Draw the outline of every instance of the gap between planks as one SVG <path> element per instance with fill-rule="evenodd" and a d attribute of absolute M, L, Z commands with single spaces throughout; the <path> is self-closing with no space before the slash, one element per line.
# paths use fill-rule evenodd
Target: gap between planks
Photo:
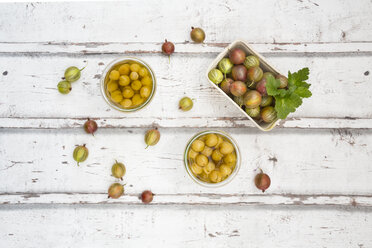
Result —
<path fill-rule="evenodd" d="M 236 194 L 155 194 L 154 199 L 151 205 L 239 205 L 243 206 L 256 205 L 292 205 L 296 206 L 300 205 L 315 206 L 349 206 L 372 207 L 372 195 L 312 195 L 270 194 L 263 193 L 261 194 L 246 194 L 242 195 Z M 120 204 L 133 205 L 142 204 L 138 194 L 127 194 L 118 199 L 108 199 L 106 193 L 18 193 L 12 194 L 2 193 L 0 196 L 0 205 L 37 204 Z"/>
<path fill-rule="evenodd" d="M 115 118 L 90 118 L 97 121 L 100 128 L 125 128 L 154 127 L 165 128 L 169 127 L 174 128 L 178 127 L 203 128 L 229 128 L 234 127 L 236 128 L 255 127 L 247 118 L 196 117 L 174 118 L 146 117 L 129 117 L 124 116 Z M 342 118 L 329 118 L 319 117 L 307 118 L 288 118 L 280 122 L 277 127 L 283 128 L 316 129 L 332 129 L 336 128 L 347 129 L 372 129 L 372 119 L 348 117 Z M 4 117 L 0 118 L 0 128 L 38 129 L 80 128 L 84 124 L 88 117 L 73 118 L 59 117 L 55 118 L 43 117 Z M 181 126 L 180 123 L 186 123 Z"/>
<path fill-rule="evenodd" d="M 72 54 L 113 54 L 148 53 L 161 53 L 161 48 L 162 42 L 150 42 L 146 43 L 136 42 L 89 42 L 81 43 L 59 42 L 49 42 L 0 42 L 0 54 L 53 54 L 57 55 Z M 372 54 L 372 42 L 344 42 L 292 43 L 254 43 L 246 41 L 257 51 L 264 54 L 318 54 L 316 53 L 325 54 L 349 53 L 354 54 Z M 175 53 L 188 54 L 213 53 L 220 53 L 230 43 L 210 43 L 198 44 L 187 42 L 175 43 L 176 48 Z"/>

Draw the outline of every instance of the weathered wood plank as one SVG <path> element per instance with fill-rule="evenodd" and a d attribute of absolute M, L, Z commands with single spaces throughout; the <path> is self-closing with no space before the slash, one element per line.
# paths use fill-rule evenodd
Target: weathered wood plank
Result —
<path fill-rule="evenodd" d="M 296 195 L 274 194 L 209 194 L 198 194 L 174 194 L 170 195 L 164 194 L 156 194 L 151 204 L 156 205 L 236 205 L 240 206 L 291 205 L 318 206 L 347 206 L 372 207 L 372 195 Z M 39 204 L 110 204 L 137 205 L 141 205 L 140 192 L 137 194 L 126 194 L 118 199 L 108 199 L 107 193 L 29 193 L 7 194 L 0 194 L 0 205 Z"/>
<path fill-rule="evenodd" d="M 257 2 L 233 0 L 228 2 L 223 0 L 215 1 L 210 0 L 201 2 L 196 0 L 180 2 L 164 0 L 149 4 L 146 0 L 119 1 L 111 2 L 104 1 L 87 4 L 83 2 L 53 3 L 22 3 L 4 4 L 0 11 L 1 20 L 0 41 L 5 42 L 63 41 L 76 42 L 160 42 L 166 38 L 178 42 L 190 41 L 189 34 L 191 26 L 202 26 L 206 32 L 206 42 L 228 43 L 237 38 L 241 38 L 258 43 L 270 43 L 274 41 L 280 43 L 315 42 L 338 42 L 371 41 L 372 34 L 370 13 L 372 12 L 372 4 L 369 0 L 351 1 L 343 1 L 331 0 L 326 2 L 316 1 L 278 1 L 274 2 L 267 0 Z"/>
<path fill-rule="evenodd" d="M 251 126 L 250 122 L 229 102 L 207 82 L 204 74 L 207 67 L 216 55 L 195 56 L 189 55 L 178 55 L 172 56 L 170 65 L 166 56 L 152 55 L 146 55 L 140 56 L 153 67 L 158 79 L 158 88 L 154 99 L 150 105 L 145 109 L 129 115 L 111 109 L 104 101 L 100 92 L 99 79 L 106 64 L 119 56 L 115 55 L 91 55 L 87 57 L 73 57 L 27 56 L 10 56 L 2 55 L 0 59 L 0 67 L 3 72 L 0 76 L 0 83 L 5 90 L 0 92 L 0 127 L 7 127 L 11 126 L 22 127 L 48 126 L 52 119 L 56 119 L 55 125 L 61 124 L 60 119 L 69 123 L 74 123 L 76 118 L 98 118 L 102 120 L 107 120 L 117 126 L 121 123 L 126 123 L 130 126 L 137 121 L 139 125 L 149 125 L 149 121 L 157 123 L 161 126 L 218 126 L 231 127 L 235 125 Z M 369 66 L 372 62 L 372 56 L 298 57 L 272 57 L 267 58 L 284 73 L 288 70 L 295 71 L 306 66 L 310 67 L 311 72 L 309 81 L 312 85 L 313 97 L 305 100 L 297 112 L 289 116 L 289 120 L 282 126 L 292 126 L 322 128 L 371 128 L 370 119 L 372 115 L 372 110 L 367 106 L 372 106 L 372 89 L 370 85 L 372 74 Z M 64 69 L 71 65 L 84 66 L 84 60 L 88 60 L 88 66 L 83 72 L 82 77 L 78 82 L 74 83 L 72 92 L 68 95 L 60 95 L 56 89 L 56 85 L 63 75 Z M 196 98 L 193 110 L 186 113 L 178 110 L 178 100 L 185 95 Z"/>
<path fill-rule="evenodd" d="M 236 139 L 242 153 L 242 166 L 238 174 L 231 183 L 218 189 L 204 188 L 193 182 L 186 173 L 183 162 L 183 153 L 188 140 L 201 129 L 173 128 L 160 128 L 161 138 L 157 145 L 147 149 L 143 139 L 146 129 L 99 129 L 95 136 L 89 135 L 82 129 L 52 130 L 26 130 L 4 129 L 0 130 L 0 193 L 12 194 L 17 193 L 59 192 L 64 193 L 106 193 L 109 185 L 115 181 L 110 172 L 111 166 L 116 159 L 123 162 L 128 170 L 123 182 L 127 184 L 126 191 L 131 196 L 150 188 L 154 193 L 167 195 L 184 194 L 257 194 L 262 193 L 255 187 L 253 179 L 260 167 L 269 174 L 273 182 L 267 194 L 320 195 L 368 195 L 372 192 L 370 158 L 372 151 L 372 134 L 370 130 L 325 130 L 317 129 L 309 130 L 279 129 L 266 134 L 256 130 L 240 128 L 224 129 Z M 86 143 L 90 153 L 87 160 L 78 167 L 72 157 L 75 145 Z"/>
<path fill-rule="evenodd" d="M 0 42 L 0 54 L 31 54 L 56 55 L 97 54 L 136 54 L 145 53 L 158 54 L 162 52 L 161 47 L 162 43 L 156 42 L 115 42 L 87 42 L 83 43 L 55 42 Z M 372 42 L 346 42 L 324 43 L 320 42 L 316 43 L 250 43 L 256 50 L 264 55 L 285 55 L 304 54 L 308 55 L 313 54 L 329 55 L 342 54 L 362 55 L 372 53 Z M 188 42 L 175 43 L 175 53 L 186 54 L 198 54 L 211 53 L 216 54 L 221 52 L 230 43 L 210 43 L 196 44 Z"/>
<path fill-rule="evenodd" d="M 134 117 L 130 118 L 126 117 L 118 117 L 116 118 L 111 117 L 107 118 L 90 118 L 95 120 L 100 128 L 133 128 L 140 127 L 185 128 L 212 128 L 235 127 L 251 127 L 255 129 L 257 128 L 245 118 L 238 118 L 232 117 L 228 118 L 220 117 L 215 118 L 211 117 L 197 117 L 159 118 Z M 294 128 L 331 129 L 335 128 L 344 129 L 368 129 L 372 128 L 372 119 L 365 119 L 348 117 L 342 118 L 312 118 L 306 117 L 304 118 L 289 118 L 279 123 L 277 128 Z M 0 128 L 33 129 L 56 129 L 81 128 L 87 119 L 85 118 L 36 118 L 32 117 L 20 118 L 5 117 L 0 119 Z"/>
<path fill-rule="evenodd" d="M 0 237 L 2 245 L 9 248 L 28 247 L 118 247 L 122 246 L 129 247 L 201 247 L 206 248 L 245 247 L 249 241 L 249 247 L 259 248 L 280 247 L 302 247 L 305 243 L 308 248 L 318 248 L 324 246 L 332 248 L 347 247 L 372 247 L 372 240 L 370 234 L 372 227 L 372 215 L 370 211 L 361 209 L 350 211 L 343 208 L 331 207 L 322 209 L 307 207 L 278 207 L 274 208 L 260 207 L 243 207 L 231 206 L 227 207 L 211 206 L 207 207 L 173 206 L 111 206 L 91 206 L 87 207 L 73 206 L 55 206 L 48 208 L 35 206 L 17 207 L 1 206 L 0 211 Z"/>

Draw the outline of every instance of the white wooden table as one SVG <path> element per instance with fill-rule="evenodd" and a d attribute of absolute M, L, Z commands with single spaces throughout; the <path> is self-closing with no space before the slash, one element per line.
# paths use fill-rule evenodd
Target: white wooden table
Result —
<path fill-rule="evenodd" d="M 372 2 L 367 0 L 345 1 L 329 0 L 237 1 L 137 1 L 120 2 L 46 3 L 0 3 L 0 247 L 289 247 L 372 247 Z M 265 133 L 258 130 L 212 87 L 205 78 L 206 67 L 226 45 L 238 38 L 245 39 L 283 73 L 308 66 L 313 97 L 304 101 L 303 106 L 271 132 Z M 182 157 L 186 143 L 196 132 L 207 129 L 223 129 L 238 141 L 243 158 L 241 171 L 230 185 L 217 189 L 203 188 L 193 182 L 185 172 Z M 158 82 L 158 90 L 150 106 L 134 114 L 126 114 L 110 109 L 100 94 L 99 79 L 107 63 L 123 55 L 136 56 L 148 62 L 154 69 Z M 107 199 L 107 187 L 116 180 L 110 176 L 110 168 L 115 159 L 124 162 L 127 168 L 125 196 L 117 200 Z M 68 66 L 84 66 L 88 62 L 87 67 L 69 95 L 59 95 L 56 86 Z M 271 176 L 272 185 L 264 194 L 254 187 L 253 180 L 259 166 Z M 87 143 L 90 153 L 88 160 L 77 167 L 72 158 L 74 145 Z M 144 132 L 151 127 L 159 127 L 161 139 L 157 146 L 145 150 Z M 189 32 L 191 26 L 201 26 L 206 32 L 206 42 L 201 45 L 190 43 Z M 178 112 L 177 103 L 184 94 L 197 99 L 191 112 Z M 159 52 L 164 38 L 176 43 L 176 53 L 171 56 L 171 62 Z M 100 127 L 95 137 L 85 134 L 82 127 L 87 117 L 95 119 Z M 137 198 L 144 189 L 151 189 L 156 195 L 152 204 L 144 206 Z"/>

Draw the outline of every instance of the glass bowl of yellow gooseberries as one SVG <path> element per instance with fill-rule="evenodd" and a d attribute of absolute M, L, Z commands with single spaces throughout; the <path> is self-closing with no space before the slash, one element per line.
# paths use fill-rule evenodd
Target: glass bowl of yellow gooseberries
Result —
<path fill-rule="evenodd" d="M 125 58 L 120 58 L 113 61 L 106 67 L 101 78 L 101 88 L 102 94 L 106 102 L 113 108 L 123 112 L 132 112 L 140 110 L 149 104 L 155 94 L 156 86 L 156 81 L 154 73 L 150 66 L 140 59 L 132 57 L 123 57 Z"/>
<path fill-rule="evenodd" d="M 207 187 L 219 187 L 227 184 L 234 178 L 240 169 L 241 159 L 239 148 L 233 138 L 226 133 L 222 131 L 209 130 L 200 132 L 190 139 L 186 147 L 184 155 L 184 162 L 186 170 L 190 177 L 198 184 Z"/>

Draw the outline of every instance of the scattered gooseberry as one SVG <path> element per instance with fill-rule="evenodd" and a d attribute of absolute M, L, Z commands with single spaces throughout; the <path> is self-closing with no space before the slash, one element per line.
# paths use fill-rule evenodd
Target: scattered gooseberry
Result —
<path fill-rule="evenodd" d="M 74 160 L 76 161 L 78 166 L 80 162 L 84 162 L 87 158 L 89 153 L 87 148 L 86 148 L 85 144 L 81 146 L 77 146 L 74 150 L 73 155 Z"/>
<path fill-rule="evenodd" d="M 62 81 L 58 83 L 57 88 L 58 86 L 58 91 L 62 94 L 68 94 L 71 90 L 72 88 L 70 82 L 66 81 Z"/>
<path fill-rule="evenodd" d="M 162 52 L 167 55 L 171 55 L 174 52 L 175 48 L 174 44 L 173 43 L 166 40 L 165 41 L 162 46 Z"/>
<path fill-rule="evenodd" d="M 188 97 L 183 97 L 179 102 L 179 109 L 183 110 L 184 111 L 188 111 L 192 109 L 193 105 L 193 100 Z"/>
<path fill-rule="evenodd" d="M 141 195 L 141 199 L 143 203 L 148 204 L 151 202 L 152 202 L 154 194 L 149 190 L 144 190 L 146 191 L 143 191 Z"/>
<path fill-rule="evenodd" d="M 94 135 L 94 133 L 98 128 L 97 124 L 94 120 L 90 120 L 88 117 L 88 119 L 84 124 L 84 129 L 86 133 L 90 133 L 90 134 Z"/>
<path fill-rule="evenodd" d="M 64 73 L 65 80 L 69 82 L 73 82 L 77 81 L 80 77 L 81 75 L 81 71 L 86 67 L 84 67 L 81 69 L 78 68 L 74 66 L 71 66 L 65 70 L 65 75 Z"/>
<path fill-rule="evenodd" d="M 265 174 L 260 168 L 261 172 L 255 176 L 255 184 L 258 189 L 262 190 L 262 192 L 265 192 L 266 189 L 268 189 L 271 183 L 270 177 L 266 174 Z"/>
<path fill-rule="evenodd" d="M 192 27 L 192 29 L 190 33 L 191 38 L 194 42 L 198 43 L 202 43 L 205 39 L 205 35 L 204 31 L 200 28 L 196 28 Z"/>
<path fill-rule="evenodd" d="M 122 178 L 125 174 L 126 173 L 126 169 L 123 163 L 121 163 L 117 161 L 115 161 L 115 163 L 113 165 L 111 169 L 112 175 L 113 176 L 116 178 L 118 178 L 122 180 L 124 179 Z"/>
<path fill-rule="evenodd" d="M 153 146 L 157 144 L 160 139 L 160 132 L 156 129 L 150 129 L 152 130 L 148 130 L 145 135 L 145 142 L 147 146 L 146 149 L 150 146 Z"/>
<path fill-rule="evenodd" d="M 123 195 L 124 191 L 124 186 L 119 183 L 114 183 L 109 187 L 108 192 L 108 198 L 111 198 L 116 199 Z"/>

